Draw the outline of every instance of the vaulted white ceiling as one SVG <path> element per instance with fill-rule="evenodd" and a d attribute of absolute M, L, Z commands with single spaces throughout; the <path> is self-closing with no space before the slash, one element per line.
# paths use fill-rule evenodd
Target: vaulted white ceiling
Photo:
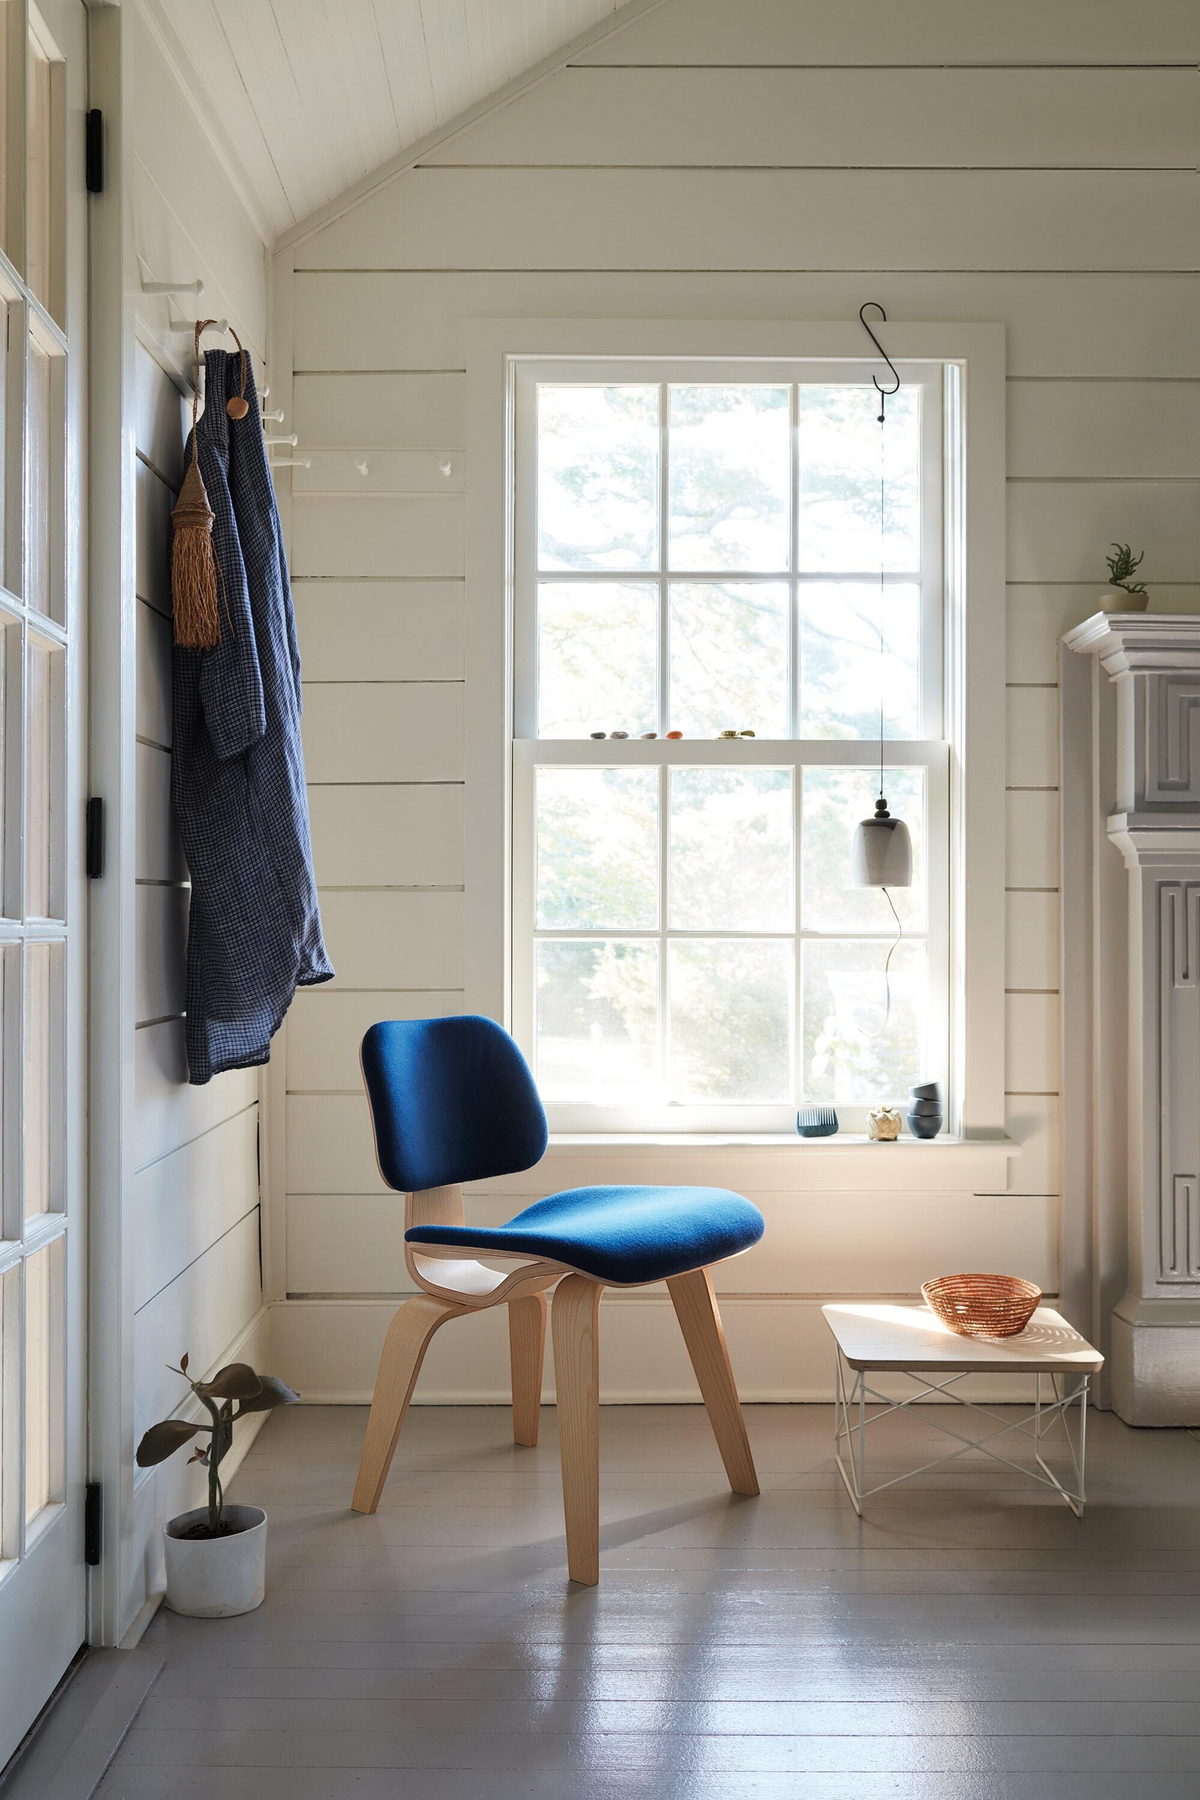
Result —
<path fill-rule="evenodd" d="M 620 0 L 146 0 L 146 12 L 157 21 L 181 68 L 200 91 L 219 134 L 252 184 L 259 215 L 274 235 L 299 221 L 437 127 L 442 126 L 618 9 Z"/>

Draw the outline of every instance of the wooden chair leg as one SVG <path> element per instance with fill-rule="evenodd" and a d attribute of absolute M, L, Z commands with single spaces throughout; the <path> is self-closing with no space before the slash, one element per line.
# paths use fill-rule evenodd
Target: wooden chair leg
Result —
<path fill-rule="evenodd" d="M 730 1484 L 735 1492 L 753 1497 L 760 1491 L 714 1292 L 707 1269 L 700 1269 L 668 1279 L 667 1285 Z"/>
<path fill-rule="evenodd" d="M 552 1310 L 555 1375 L 569 1578 L 584 1585 L 596 1585 L 599 1578 L 599 1413 L 598 1311 L 603 1289 L 601 1284 L 575 1273 L 564 1278 L 554 1291 Z"/>
<path fill-rule="evenodd" d="M 357 1480 L 351 1504 L 353 1510 L 367 1514 L 376 1512 L 427 1345 L 435 1332 L 446 1320 L 464 1315 L 472 1309 L 456 1306 L 423 1294 L 407 1300 L 392 1319 L 383 1346 Z"/>
<path fill-rule="evenodd" d="M 539 1292 L 508 1303 L 514 1443 L 534 1448 L 538 1440 L 547 1318 L 547 1301 L 544 1293 Z"/>

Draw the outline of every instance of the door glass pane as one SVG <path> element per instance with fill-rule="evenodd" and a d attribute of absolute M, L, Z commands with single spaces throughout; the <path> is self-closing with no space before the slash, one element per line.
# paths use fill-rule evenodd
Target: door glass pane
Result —
<path fill-rule="evenodd" d="M 51 64 L 31 33 L 28 50 L 27 168 L 26 207 L 27 214 L 25 274 L 28 285 L 43 305 L 51 305 L 52 184 L 52 109 Z"/>
<path fill-rule="evenodd" d="M 539 1088 L 545 1099 L 588 1104 L 647 1103 L 657 1090 L 658 992 L 658 942 L 606 940 L 541 940 L 536 947 L 536 1071 Z"/>
<path fill-rule="evenodd" d="M 29 341 L 27 434 L 26 443 L 26 560 L 24 596 L 29 606 L 48 614 L 52 609 L 55 488 L 54 471 L 55 449 L 53 360 L 32 335 Z"/>
<path fill-rule="evenodd" d="M 659 388 L 655 385 L 585 386 L 538 385 L 538 562 L 541 569 L 632 570 L 652 568 L 656 560 L 659 447 Z"/>
<path fill-rule="evenodd" d="M 677 768 L 670 771 L 669 925 L 675 930 L 792 931 L 792 778 L 790 769 Z"/>
<path fill-rule="evenodd" d="M 885 583 L 868 582 L 799 584 L 800 684 L 800 734 L 801 738 L 878 739 L 882 703 L 885 738 L 918 739 L 921 734 L 919 664 L 920 632 L 920 588 L 914 583 Z"/>
<path fill-rule="evenodd" d="M 879 784 L 879 768 L 808 767 L 803 770 L 802 849 L 802 922 L 806 930 L 839 933 L 858 930 L 885 933 L 894 931 L 896 914 L 907 929 L 924 929 L 926 912 L 926 879 L 924 838 L 925 772 L 919 768 L 886 768 L 885 791 L 891 815 L 903 819 L 909 828 L 913 852 L 912 887 L 887 890 L 896 909 L 895 916 L 882 889 L 852 886 L 850 875 L 851 845 L 857 823 L 873 816 Z"/>
<path fill-rule="evenodd" d="M 658 921 L 658 773 L 655 768 L 540 769 L 537 778 L 537 838 L 536 923 L 542 929 L 635 931 L 655 928 Z"/>
<path fill-rule="evenodd" d="M 669 709 L 671 726 L 688 736 L 715 737 L 723 730 L 753 730 L 759 737 L 788 737 L 788 589 L 786 583 L 674 583 L 670 586 L 670 670 Z"/>
<path fill-rule="evenodd" d="M 790 392 L 788 387 L 702 385 L 670 388 L 669 566 L 690 570 L 771 571 L 789 568 Z"/>
<path fill-rule="evenodd" d="M 30 636 L 27 643 L 26 676 L 27 703 L 26 708 L 26 913 L 35 918 L 53 917 L 59 911 L 54 890 L 54 832 L 59 829 L 56 783 L 55 739 L 62 722 L 58 716 L 61 705 L 60 652 Z"/>
<path fill-rule="evenodd" d="M 668 975 L 671 1046 L 670 1065 L 671 1098 L 684 1102 L 784 1102 L 791 1094 L 791 1029 L 794 968 L 791 941 L 743 939 L 706 940 L 678 939 L 669 943 Z"/>
<path fill-rule="evenodd" d="M 885 570 L 917 573 L 920 568 L 920 389 L 909 385 L 887 399 L 886 426 L 878 425 L 879 398 L 873 386 L 802 385 L 800 389 L 799 435 L 800 480 L 799 568 L 851 572 L 879 569 L 882 549 Z M 881 470 L 884 482 L 883 531 L 881 536 Z"/>
<path fill-rule="evenodd" d="M 30 1521 L 48 1504 L 60 1497 L 62 1458 L 62 1400 L 63 1242 L 61 1238 L 26 1259 L 25 1267 L 25 1518 Z"/>
<path fill-rule="evenodd" d="M 24 1190 L 26 1219 L 47 1212 L 58 1203 L 56 1191 L 58 1104 L 61 1099 L 61 1082 L 56 1079 L 60 994 L 60 961 L 63 947 L 59 944 L 27 943 L 25 948 L 24 1017 L 25 1032 L 24 1079 Z"/>
<path fill-rule="evenodd" d="M 904 1102 L 914 1084 L 929 1077 L 926 1053 L 927 1011 L 927 961 L 924 941 L 904 941 L 894 948 L 885 940 L 808 940 L 803 943 L 803 1088 L 807 1100 L 870 1105 Z"/>
<path fill-rule="evenodd" d="M 21 1268 L 16 1265 L 0 1276 L 0 1563 L 19 1554 L 19 1525 L 21 1498 L 18 1491 L 20 1460 L 20 1395 L 18 1383 L 21 1360 Z"/>
<path fill-rule="evenodd" d="M 587 582 L 583 583 L 541 583 L 538 589 L 538 735 L 553 738 L 584 737 L 595 731 L 625 730 L 633 737 L 655 730 L 657 719 L 657 587 L 648 583 Z"/>

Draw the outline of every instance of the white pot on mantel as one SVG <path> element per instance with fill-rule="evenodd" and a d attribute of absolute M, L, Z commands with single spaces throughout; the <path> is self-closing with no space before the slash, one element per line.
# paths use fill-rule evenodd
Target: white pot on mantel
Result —
<path fill-rule="evenodd" d="M 1135 613 L 1145 612 L 1148 608 L 1149 592 L 1133 593 L 1121 588 L 1110 588 L 1102 592 L 1098 598 L 1096 610 L 1106 614 Z"/>

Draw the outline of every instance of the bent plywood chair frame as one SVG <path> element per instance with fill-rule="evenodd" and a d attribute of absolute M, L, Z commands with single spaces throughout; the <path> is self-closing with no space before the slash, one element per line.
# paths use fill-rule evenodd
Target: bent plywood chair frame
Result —
<path fill-rule="evenodd" d="M 605 1283 L 564 1263 L 466 1245 L 443 1249 L 405 1243 L 405 1266 L 422 1292 L 406 1301 L 394 1316 L 385 1339 L 352 1506 L 363 1514 L 376 1511 L 428 1343 L 443 1323 L 500 1304 L 508 1305 L 515 1442 L 532 1447 L 537 1441 L 547 1316 L 546 1290 L 553 1288 L 552 1326 L 569 1575 L 576 1581 L 591 1586 L 599 1580 L 598 1313 Z M 755 1469 L 708 1269 L 703 1267 L 668 1278 L 666 1283 L 732 1489 L 747 1496 L 759 1493 Z M 405 1228 L 464 1225 L 461 1185 L 418 1190 L 406 1196 Z M 489 1262 L 513 1260 L 518 1265 L 506 1275 L 485 1265 Z"/>

